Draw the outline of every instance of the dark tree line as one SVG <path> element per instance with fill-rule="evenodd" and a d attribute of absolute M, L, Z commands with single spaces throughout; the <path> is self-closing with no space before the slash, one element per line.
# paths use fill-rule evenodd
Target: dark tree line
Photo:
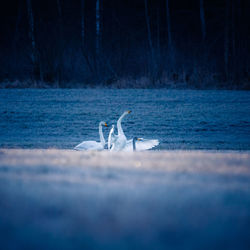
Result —
<path fill-rule="evenodd" d="M 246 0 L 192 0 L 188 1 L 180 0 L 91 0 L 46 0 L 42 1 L 28 0 L 10 0 L 1 10 L 0 29 L 1 33 L 0 50 L 1 54 L 0 63 L 0 81 L 10 87 L 15 86 L 17 80 L 25 86 L 51 86 L 55 87 L 96 86 L 133 87 L 190 87 L 207 88 L 212 87 L 235 88 L 249 88 L 250 76 L 250 57 L 249 11 L 250 3 Z"/>

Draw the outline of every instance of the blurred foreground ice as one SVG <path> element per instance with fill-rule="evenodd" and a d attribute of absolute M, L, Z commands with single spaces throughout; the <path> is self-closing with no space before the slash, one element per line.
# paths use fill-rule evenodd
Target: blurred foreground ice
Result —
<path fill-rule="evenodd" d="M 172 151 L 160 151 L 138 153 L 80 152 L 65 150 L 12 150 L 2 149 L 0 153 L 0 233 L 1 249 L 157 249 L 249 249 L 250 239 L 250 152 Z"/>

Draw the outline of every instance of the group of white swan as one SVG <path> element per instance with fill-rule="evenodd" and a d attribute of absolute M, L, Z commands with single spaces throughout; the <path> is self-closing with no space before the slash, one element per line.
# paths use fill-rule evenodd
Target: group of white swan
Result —
<path fill-rule="evenodd" d="M 160 144 L 158 140 L 152 140 L 135 137 L 133 139 L 127 140 L 127 139 L 123 131 L 121 124 L 122 119 L 127 115 L 131 113 L 131 111 L 125 111 L 119 119 L 118 118 L 117 125 L 117 129 L 118 133 L 117 136 L 114 132 L 115 127 L 113 124 L 109 133 L 108 140 L 108 142 L 106 143 L 103 135 L 102 126 L 106 126 L 107 128 L 107 123 L 102 121 L 99 124 L 99 128 L 100 142 L 92 141 L 84 141 L 76 146 L 74 149 L 79 151 L 88 150 L 105 150 L 105 146 L 107 145 L 107 150 L 112 151 L 144 151 L 152 148 Z"/>

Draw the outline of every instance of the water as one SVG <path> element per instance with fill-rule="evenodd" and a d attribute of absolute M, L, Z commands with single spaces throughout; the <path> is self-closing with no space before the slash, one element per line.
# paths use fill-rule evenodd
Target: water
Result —
<path fill-rule="evenodd" d="M 39 90 L 35 89 L 21 90 L 7 90 L 0 90 L 0 147 L 9 148 L 51 148 L 68 149 L 72 148 L 83 140 L 99 140 L 98 129 L 98 124 L 101 120 L 105 121 L 110 125 L 116 122 L 120 115 L 126 110 L 133 110 L 123 121 L 124 131 L 128 138 L 135 136 L 151 139 L 160 139 L 160 145 L 156 149 L 185 149 L 250 150 L 250 92 L 238 91 L 206 91 L 184 90 L 120 90 L 84 89 L 70 90 L 66 89 L 58 90 Z M 109 129 L 104 128 L 105 139 L 107 138 Z"/>

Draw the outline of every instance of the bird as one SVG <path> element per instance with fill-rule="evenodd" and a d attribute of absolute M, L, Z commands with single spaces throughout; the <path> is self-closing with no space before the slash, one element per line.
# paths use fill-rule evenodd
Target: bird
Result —
<path fill-rule="evenodd" d="M 79 144 L 73 148 L 78 151 L 89 150 L 96 150 L 101 151 L 99 150 L 104 150 L 105 144 L 105 140 L 103 135 L 102 126 L 108 127 L 107 123 L 103 121 L 102 120 L 99 124 L 99 130 L 100 142 L 94 141 L 84 141 Z"/>
<path fill-rule="evenodd" d="M 118 135 L 114 134 L 114 126 L 113 124 L 109 133 L 108 140 L 108 150 L 113 151 L 123 151 L 127 152 L 138 151 L 144 151 L 150 149 L 159 145 L 159 140 L 155 139 L 147 139 L 135 137 L 133 139 L 127 140 L 127 137 L 126 139 L 126 143 L 124 147 L 119 149 L 120 150 L 114 150 L 114 148 L 116 145 L 119 138 L 119 129 L 118 131 Z M 119 123 L 120 129 L 122 129 L 120 121 Z M 121 115 L 121 117 L 118 121 L 123 117 Z M 135 147 L 135 143 L 136 141 L 136 145 Z"/>
<path fill-rule="evenodd" d="M 110 141 L 108 143 L 108 149 L 110 149 L 110 151 L 121 151 L 125 148 L 127 141 L 127 139 L 123 131 L 121 124 L 122 119 L 127 115 L 131 113 L 131 111 L 129 110 L 127 111 L 125 111 L 120 117 L 117 122 L 117 127 L 118 133 L 116 136 L 114 133 L 114 129 L 113 125 L 112 127 L 109 134 Z"/>

